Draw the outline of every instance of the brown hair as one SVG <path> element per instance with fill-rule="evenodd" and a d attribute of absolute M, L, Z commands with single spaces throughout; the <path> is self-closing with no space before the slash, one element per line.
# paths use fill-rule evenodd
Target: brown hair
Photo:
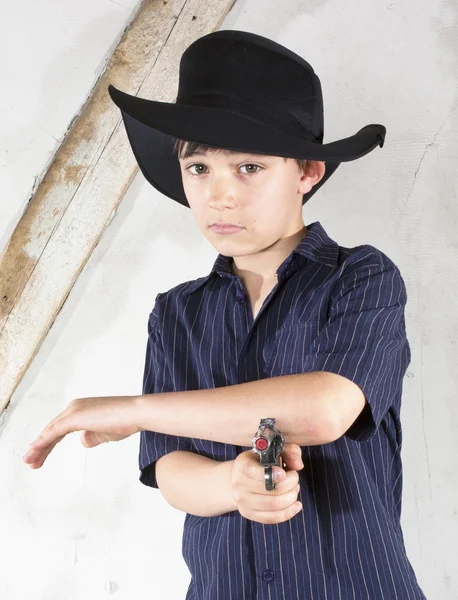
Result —
<path fill-rule="evenodd" d="M 203 151 L 209 150 L 231 152 L 230 150 L 226 150 L 222 148 L 213 147 L 202 143 L 189 141 L 178 138 L 174 138 L 174 149 L 177 153 L 180 158 L 184 159 L 191 155 L 196 151 L 204 150 Z M 297 164 L 299 169 L 302 173 L 305 169 L 307 164 L 307 159 L 301 159 L 295 158 L 291 160 L 294 160 Z M 283 157 L 285 161 L 289 158 Z"/>

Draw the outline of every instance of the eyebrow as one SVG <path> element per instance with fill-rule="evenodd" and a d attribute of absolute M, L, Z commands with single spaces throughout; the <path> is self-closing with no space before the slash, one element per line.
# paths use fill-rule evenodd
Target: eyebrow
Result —
<path fill-rule="evenodd" d="M 246 152 L 240 152 L 228 150 L 223 149 L 222 152 L 228 155 L 233 156 L 242 155 L 247 156 L 247 155 L 255 157 L 264 159 L 269 158 L 269 155 Z M 199 149 L 190 154 L 185 158 L 192 158 L 193 156 L 200 155 L 207 155 L 209 152 L 205 150 Z"/>

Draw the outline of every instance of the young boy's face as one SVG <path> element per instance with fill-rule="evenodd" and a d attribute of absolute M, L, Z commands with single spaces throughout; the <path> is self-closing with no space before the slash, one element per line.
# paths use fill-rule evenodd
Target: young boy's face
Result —
<path fill-rule="evenodd" d="M 321 161 L 308 161 L 305 172 L 301 173 L 295 160 L 276 156 L 234 152 L 225 150 L 217 151 L 211 149 L 185 158 L 179 158 L 184 190 L 189 204 L 200 229 L 217 251 L 226 256 L 241 257 L 258 253 L 274 244 L 279 240 L 293 235 L 304 228 L 302 217 L 302 195 L 310 190 L 324 175 L 326 165 Z M 216 220 L 243 227 L 236 234 L 215 233 L 210 227 Z"/>

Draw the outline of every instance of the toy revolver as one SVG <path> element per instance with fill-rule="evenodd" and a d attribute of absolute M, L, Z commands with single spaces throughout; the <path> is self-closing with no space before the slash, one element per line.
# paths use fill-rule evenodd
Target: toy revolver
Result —
<path fill-rule="evenodd" d="M 252 439 L 253 449 L 253 453 L 260 455 L 260 464 L 265 467 L 265 480 L 266 490 L 271 491 L 276 488 L 272 475 L 272 469 L 275 465 L 283 468 L 283 463 L 281 455 L 284 449 L 285 440 L 283 435 L 276 426 L 276 418 L 265 418 L 260 420 L 260 424 L 256 433 Z"/>

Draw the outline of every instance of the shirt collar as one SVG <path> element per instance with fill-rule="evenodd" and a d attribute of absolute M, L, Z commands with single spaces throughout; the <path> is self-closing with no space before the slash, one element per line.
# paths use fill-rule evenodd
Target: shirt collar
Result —
<path fill-rule="evenodd" d="M 304 262 L 309 260 L 332 267 L 336 267 L 339 253 L 339 247 L 337 243 L 329 237 L 324 228 L 318 220 L 306 226 L 309 233 L 307 233 L 280 266 L 277 272 L 279 283 L 286 275 L 286 273 L 291 274 L 292 270 L 298 269 Z M 227 276 L 234 278 L 239 277 L 232 273 L 233 258 L 218 254 L 210 273 L 206 276 L 195 280 L 188 285 L 186 289 L 187 294 L 193 292 L 205 285 L 214 275 Z"/>

